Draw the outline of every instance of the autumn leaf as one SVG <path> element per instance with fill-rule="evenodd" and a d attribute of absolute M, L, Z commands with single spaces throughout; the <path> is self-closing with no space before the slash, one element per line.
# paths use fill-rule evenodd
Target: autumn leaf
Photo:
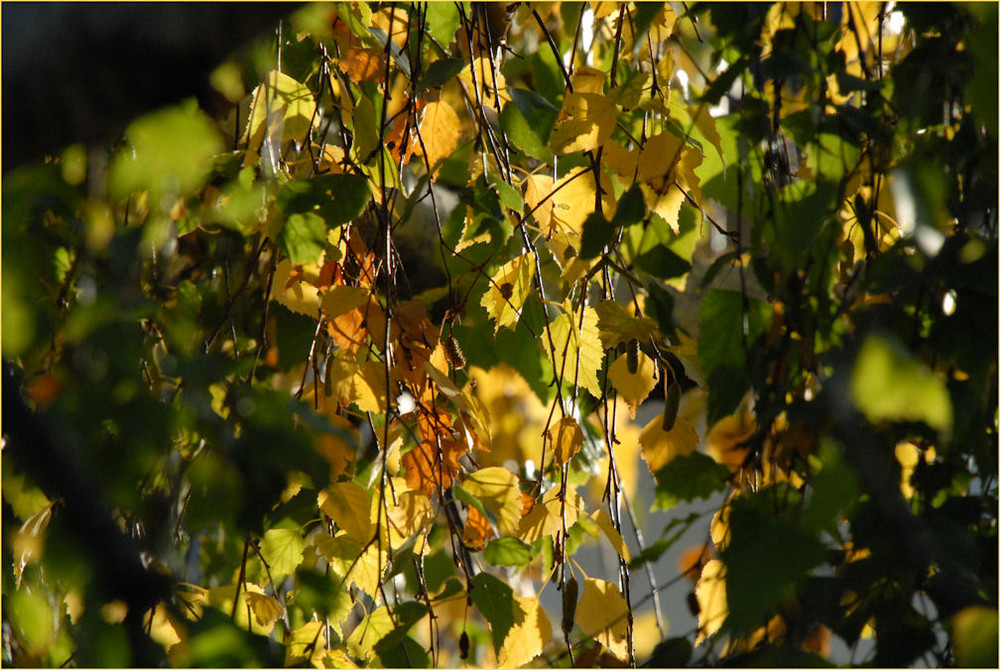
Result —
<path fill-rule="evenodd" d="M 587 577 L 584 583 L 583 593 L 577 608 L 576 624 L 584 634 L 598 642 L 615 655 L 623 659 L 627 657 L 627 635 L 629 608 L 617 585 L 603 580 Z"/>
<path fill-rule="evenodd" d="M 563 510 L 565 510 L 565 525 L 567 529 L 575 523 L 581 514 L 585 512 L 583 499 L 575 489 L 567 489 L 565 506 L 560 498 L 560 490 L 557 486 L 542 496 L 542 500 L 535 504 L 531 511 L 521 519 L 518 530 L 518 537 L 526 542 L 531 543 L 543 537 L 555 535 L 563 530 Z"/>
<path fill-rule="evenodd" d="M 248 604 L 251 610 L 254 614 L 258 625 L 267 628 L 271 627 L 280 618 L 283 613 L 283 608 L 279 602 L 274 597 L 261 593 L 251 592 L 246 594 Z"/>
<path fill-rule="evenodd" d="M 421 153 L 425 155 L 428 163 L 433 170 L 439 162 L 452 154 L 457 146 L 461 135 L 461 127 L 459 118 L 454 109 L 444 100 L 439 100 L 426 105 L 420 125 L 420 137 L 423 142 L 423 147 L 418 144 L 413 153 Z"/>
<path fill-rule="evenodd" d="M 547 198 L 553 187 L 553 181 L 550 176 L 539 174 L 535 175 L 528 175 L 525 180 L 524 201 L 528 212 L 531 212 L 540 230 L 547 236 L 551 235 L 551 222 L 553 206 L 553 199 Z"/>
<path fill-rule="evenodd" d="M 550 324 L 550 330 L 553 348 L 548 347 L 548 338 L 543 339 L 555 369 L 555 375 L 565 383 L 576 383 L 598 398 L 602 396 L 602 391 L 598 376 L 598 372 L 603 364 L 604 352 L 599 336 L 597 313 L 589 306 L 585 308 L 581 325 L 578 316 L 572 309 L 572 305 L 566 304 L 566 311 Z M 579 355 L 579 367 L 577 370 L 577 359 Z"/>
<path fill-rule="evenodd" d="M 734 472 L 742 466 L 749 447 L 744 444 L 754 433 L 757 427 L 756 420 L 752 414 L 743 409 L 739 409 L 736 413 L 724 417 L 713 425 L 706 439 L 706 453 L 719 463 L 727 466 Z"/>
<path fill-rule="evenodd" d="M 626 356 L 619 356 L 610 366 L 608 372 L 608 378 L 628 406 L 631 418 L 634 419 L 638 407 L 646 398 L 656 385 L 655 372 L 655 365 L 652 359 L 639 350 L 637 357 L 638 364 L 634 373 L 629 372 L 627 363 Z"/>
<path fill-rule="evenodd" d="M 330 287 L 324 294 L 321 301 L 323 312 L 328 318 L 335 318 L 367 304 L 371 297 L 369 289 L 339 284 Z"/>
<path fill-rule="evenodd" d="M 691 454 L 697 449 L 699 439 L 694 427 L 686 420 L 678 417 L 670 431 L 663 431 L 663 413 L 655 417 L 645 426 L 640 434 L 639 441 L 642 457 L 646 461 L 651 473 L 655 474 L 675 457 Z"/>
<path fill-rule="evenodd" d="M 638 317 L 631 314 L 623 306 L 612 300 L 602 300 L 594 306 L 599 318 L 600 337 L 602 346 L 607 349 L 634 339 L 645 342 L 651 337 L 659 339 L 659 331 L 655 321 L 647 317 Z"/>
<path fill-rule="evenodd" d="M 617 553 L 621 557 L 627 562 L 632 561 L 630 551 L 619 531 L 614 526 L 612 522 L 611 516 L 607 509 L 602 507 L 591 516 L 601 529 Z"/>
<path fill-rule="evenodd" d="M 462 536 L 462 542 L 471 549 L 478 551 L 484 549 L 487 541 L 492 536 L 493 531 L 487 518 L 474 507 L 469 507 Z"/>
<path fill-rule="evenodd" d="M 372 360 L 360 365 L 353 378 L 354 392 L 353 400 L 361 411 L 379 414 L 386 413 L 387 393 L 385 377 L 385 371 L 382 362 Z"/>
<path fill-rule="evenodd" d="M 317 500 L 318 507 L 341 528 L 360 543 L 365 544 L 371 538 L 373 530 L 369 511 L 370 501 L 366 490 L 359 485 L 352 482 L 335 482 L 328 488 L 318 493 Z"/>
<path fill-rule="evenodd" d="M 518 476 L 503 467 L 494 466 L 482 468 L 468 475 L 462 482 L 462 488 L 478 500 L 496 515 L 498 529 L 505 535 L 516 534 L 520 520 L 521 499 Z"/>
<path fill-rule="evenodd" d="M 547 431 L 552 445 L 555 462 L 560 466 L 566 463 L 576 454 L 583 442 L 583 434 L 578 422 L 573 416 L 565 416 Z"/>
<path fill-rule="evenodd" d="M 277 140 L 292 139 L 301 139 L 308 130 L 313 119 L 316 105 L 313 95 L 309 88 L 287 75 L 276 70 L 269 73 L 264 83 L 257 87 L 253 93 L 254 101 L 251 107 L 252 112 L 243 135 L 249 140 L 249 151 L 255 155 L 261 148 L 266 133 L 273 131 L 274 118 L 279 117 L 283 125 L 277 129 L 283 131 Z"/>
<path fill-rule="evenodd" d="M 321 303 L 320 295 L 317 288 L 303 277 L 297 279 L 293 278 L 294 266 L 290 260 L 284 259 L 277 264 L 272 282 L 272 298 L 291 311 L 300 314 L 314 318 L 318 316 Z"/>
<path fill-rule="evenodd" d="M 616 124 L 618 109 L 611 98 L 601 93 L 588 93 L 572 92 L 565 97 L 557 122 L 550 136 L 549 145 L 554 154 L 565 154 L 580 151 L 592 151 L 597 149 L 609 139 Z"/>
<path fill-rule="evenodd" d="M 702 570 L 695 589 L 695 593 L 699 608 L 698 620 L 699 624 L 698 634 L 695 642 L 696 646 L 702 643 L 708 638 L 718 632 L 728 615 L 728 603 L 726 594 L 725 565 L 720 559 L 712 559 L 706 563 Z"/>
<path fill-rule="evenodd" d="M 286 667 L 301 667 L 303 661 L 316 667 L 324 667 L 322 661 L 326 651 L 326 623 L 322 621 L 309 621 L 293 631 L 290 637 L 286 642 Z"/>
<path fill-rule="evenodd" d="M 589 215 L 596 210 L 597 196 L 596 183 L 593 170 L 588 167 L 575 167 L 558 180 L 552 189 L 551 234 L 558 231 L 571 232 L 578 240 L 582 234 L 583 225 Z M 609 220 L 613 219 L 616 209 L 616 203 L 611 179 L 605 171 L 601 170 L 600 178 L 602 215 Z"/>
<path fill-rule="evenodd" d="M 520 317 L 521 310 L 532 290 L 532 280 L 535 274 L 534 253 L 528 253 L 517 257 L 502 266 L 493 277 L 489 287 L 481 299 L 481 305 L 486 309 L 489 316 L 495 323 L 495 334 L 502 327 L 513 327 Z"/>
<path fill-rule="evenodd" d="M 527 597 L 515 597 L 516 610 L 520 610 L 515 617 L 514 626 L 510 629 L 498 654 L 498 664 L 502 667 L 521 667 L 539 655 L 552 637 L 552 628 L 549 620 L 537 598 Z"/>
<path fill-rule="evenodd" d="M 385 53 L 383 49 L 356 46 L 348 49 L 339 60 L 337 64 L 338 68 L 356 84 L 364 80 L 382 80 L 385 66 L 384 59 Z"/>

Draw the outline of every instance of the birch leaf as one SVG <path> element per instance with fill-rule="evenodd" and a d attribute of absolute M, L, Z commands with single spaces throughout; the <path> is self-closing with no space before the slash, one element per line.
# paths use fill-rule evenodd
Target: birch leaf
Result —
<path fill-rule="evenodd" d="M 481 299 L 481 305 L 486 309 L 489 316 L 495 323 L 495 333 L 504 326 L 513 328 L 520 316 L 521 311 L 532 289 L 531 283 L 535 273 L 534 253 L 529 253 L 518 257 L 503 265 L 493 277 L 490 286 Z"/>
<path fill-rule="evenodd" d="M 631 418 L 634 419 L 638 407 L 648 396 L 656 384 L 655 373 L 655 366 L 652 359 L 639 350 L 638 355 L 638 365 L 634 374 L 629 373 L 626 356 L 619 356 L 609 368 L 608 377 L 617 391 L 626 402 L 628 406 Z"/>
<path fill-rule="evenodd" d="M 352 482 L 336 482 L 318 494 L 317 502 L 320 509 L 332 519 L 349 535 L 362 544 L 366 543 L 372 537 L 372 526 L 369 512 L 370 502 L 366 490 L 359 485 Z"/>
<path fill-rule="evenodd" d="M 520 667 L 532 660 L 542 652 L 545 646 L 552 638 L 552 629 L 550 621 L 536 598 L 526 597 L 515 597 L 515 609 L 520 609 L 520 614 L 515 616 L 515 623 L 508 633 L 498 654 L 498 664 L 502 667 Z"/>
<path fill-rule="evenodd" d="M 576 92 L 566 95 L 556 124 L 550 137 L 550 149 L 557 154 L 565 154 L 580 151 L 594 151 L 609 139 L 616 124 L 618 110 L 612 99 L 602 93 L 585 93 Z"/>
<path fill-rule="evenodd" d="M 583 594 L 577 608 L 576 623 L 585 634 L 594 639 L 619 658 L 625 658 L 627 654 L 627 619 L 629 610 L 624 598 L 616 585 L 600 579 L 588 578 L 584 581 Z"/>
<path fill-rule="evenodd" d="M 305 545 L 302 535 L 298 529 L 275 528 L 267 531 L 261 541 L 260 550 L 261 556 L 268 564 L 271 574 L 274 579 L 292 574 L 302 562 Z"/>
<path fill-rule="evenodd" d="M 695 589 L 695 594 L 699 607 L 698 621 L 699 625 L 698 633 L 695 645 L 699 645 L 720 629 L 728 614 L 728 605 L 726 593 L 725 570 L 725 565 L 720 559 L 711 559 L 703 568 Z"/>
<path fill-rule="evenodd" d="M 521 519 L 518 530 L 518 537 L 526 542 L 530 543 L 543 537 L 550 536 L 562 531 L 562 513 L 565 508 L 566 524 L 567 529 L 575 523 L 581 513 L 585 513 L 583 499 L 575 489 L 567 489 L 565 507 L 559 497 L 560 489 L 556 487 L 547 492 L 539 503 L 535 504 L 531 511 Z"/>
<path fill-rule="evenodd" d="M 598 317 L 593 308 L 586 306 L 581 327 L 576 314 L 569 310 L 553 321 L 550 327 L 553 348 L 548 347 L 548 338 L 543 338 L 550 357 L 553 362 L 556 376 L 569 383 L 575 382 L 587 390 L 595 397 L 601 397 L 602 391 L 598 377 L 598 373 L 603 363 L 604 351 L 599 338 Z M 579 354 L 579 369 L 577 370 L 576 360 Z"/>
<path fill-rule="evenodd" d="M 651 473 L 655 474 L 675 457 L 690 454 L 697 449 L 699 438 L 692 424 L 682 418 L 678 417 L 670 431 L 663 431 L 663 413 L 655 417 L 645 426 L 640 434 L 639 440 L 642 458 L 646 461 Z"/>
<path fill-rule="evenodd" d="M 461 135 L 461 126 L 457 113 L 444 99 L 430 103 L 426 106 L 420 126 L 420 136 L 423 141 L 423 148 L 418 147 L 417 151 L 423 151 L 432 170 L 442 160 L 451 155 L 457 146 Z"/>
<path fill-rule="evenodd" d="M 560 466 L 566 463 L 576 454 L 583 442 L 583 434 L 578 422 L 573 416 L 565 416 L 551 428 L 548 432 L 552 445 L 555 461 Z"/>
<path fill-rule="evenodd" d="M 462 487 L 496 515 L 498 528 L 503 535 L 511 535 L 517 532 L 521 516 L 520 514 L 521 504 L 519 481 L 517 475 L 502 467 L 485 467 L 469 475 L 462 483 Z"/>

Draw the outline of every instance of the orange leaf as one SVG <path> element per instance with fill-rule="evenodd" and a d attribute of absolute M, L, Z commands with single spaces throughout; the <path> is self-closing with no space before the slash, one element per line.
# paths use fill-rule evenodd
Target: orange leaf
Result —
<path fill-rule="evenodd" d="M 384 55 L 384 50 L 377 48 L 352 47 L 347 50 L 338 63 L 338 68 L 356 84 L 364 80 L 373 79 L 380 82 L 384 77 L 385 68 Z"/>
<path fill-rule="evenodd" d="M 487 518 L 483 515 L 474 507 L 469 507 L 462 539 L 463 543 L 469 548 L 477 551 L 485 548 L 485 542 L 494 534 Z"/>

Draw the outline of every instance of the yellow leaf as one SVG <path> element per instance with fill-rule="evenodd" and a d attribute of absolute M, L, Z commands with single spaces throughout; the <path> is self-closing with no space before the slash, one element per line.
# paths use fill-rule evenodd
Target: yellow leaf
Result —
<path fill-rule="evenodd" d="M 319 534 L 314 538 L 314 545 L 327 562 L 333 575 L 340 580 L 345 580 L 360 554 L 362 548 L 359 542 L 341 530 L 334 537 L 325 533 Z"/>
<path fill-rule="evenodd" d="M 631 419 L 635 418 L 636 409 L 646 398 L 656 385 L 655 374 L 655 366 L 652 359 L 639 350 L 638 355 L 638 365 L 634 374 L 628 371 L 626 356 L 619 356 L 609 368 L 608 373 L 608 378 L 618 392 L 626 402 L 629 408 Z"/>
<path fill-rule="evenodd" d="M 519 481 L 517 475 L 502 467 L 484 467 L 468 475 L 462 483 L 462 488 L 479 500 L 487 508 L 496 514 L 498 528 L 503 535 L 511 535 L 516 533 L 521 519 L 520 512 L 521 507 Z"/>
<path fill-rule="evenodd" d="M 245 582 L 244 587 L 236 594 L 236 584 L 230 584 L 208 590 L 206 594 L 207 604 L 229 615 L 234 610 L 236 614 L 233 621 L 237 627 L 259 635 L 270 635 L 274 627 L 274 622 L 264 625 L 258 621 L 256 615 L 252 621 L 248 616 L 248 602 L 247 593 L 264 595 L 263 589 L 255 583 Z M 236 607 L 233 609 L 234 595 L 236 599 Z"/>
<path fill-rule="evenodd" d="M 757 427 L 755 418 L 751 413 L 741 408 L 736 413 L 722 418 L 712 427 L 706 439 L 706 453 L 719 463 L 725 465 L 734 471 L 740 468 L 750 447 L 740 446 L 753 435 Z"/>
<path fill-rule="evenodd" d="M 725 566 L 721 560 L 714 559 L 707 562 L 702 570 L 701 575 L 695 588 L 695 593 L 699 608 L 699 630 L 695 644 L 699 645 L 720 629 L 728 614 L 728 606 L 726 593 Z"/>
<path fill-rule="evenodd" d="M 370 613 L 354 630 L 348 638 L 346 642 L 348 652 L 354 657 L 369 660 L 373 659 L 375 655 L 374 645 L 395 628 L 389 612 L 387 608 L 383 606 Z"/>
<path fill-rule="evenodd" d="M 547 337 L 542 337 L 554 366 L 554 372 L 557 378 L 570 384 L 574 382 L 587 390 L 595 397 L 601 397 L 602 391 L 597 374 L 603 363 L 604 352 L 599 336 L 597 313 L 590 307 L 585 308 L 581 328 L 578 315 L 572 311 L 572 305 L 566 304 L 566 312 L 549 324 L 553 348 L 549 348 L 549 341 Z M 577 359 L 579 355 L 579 365 L 577 369 Z"/>
<path fill-rule="evenodd" d="M 568 462 L 578 451 L 583 441 L 583 434 L 578 422 L 573 416 L 565 416 L 551 428 L 548 432 L 552 445 L 555 461 L 560 466 Z"/>
<path fill-rule="evenodd" d="M 549 142 L 551 150 L 557 154 L 565 154 L 580 151 L 594 151 L 609 139 L 616 124 L 618 109 L 611 98 L 601 93 L 587 93 L 573 92 L 565 97 L 557 122 L 551 133 Z"/>
<path fill-rule="evenodd" d="M 571 232 L 579 239 L 584 222 L 596 208 L 596 189 L 593 171 L 588 167 L 576 167 L 563 176 L 553 188 L 553 194 L 550 200 L 553 204 L 551 233 L 560 231 Z M 602 169 L 601 173 L 602 203 L 602 212 L 607 220 L 612 220 L 615 214 L 616 202 L 613 196 L 614 189 L 610 178 Z"/>
<path fill-rule="evenodd" d="M 524 198 L 527 212 L 531 212 L 540 230 L 547 235 L 551 234 L 550 228 L 553 205 L 553 198 L 545 199 L 553 189 L 553 181 L 551 177 L 544 175 L 528 175 L 525 181 L 525 189 Z"/>
<path fill-rule="evenodd" d="M 316 106 L 314 98 L 309 88 L 289 76 L 278 71 L 271 71 L 264 82 L 253 91 L 252 113 L 243 136 L 249 138 L 249 154 L 255 154 L 260 148 L 267 132 L 280 132 L 276 140 L 295 139 L 301 140 L 309 128 L 313 118 Z"/>
<path fill-rule="evenodd" d="M 535 658 L 552 638 L 552 627 L 546 614 L 536 598 L 515 596 L 515 623 L 508 633 L 498 654 L 498 665 L 502 667 L 520 667 Z"/>
<path fill-rule="evenodd" d="M 418 491 L 406 491 L 396 496 L 397 504 L 389 507 L 389 522 L 396 533 L 405 540 L 424 528 L 433 520 L 433 512 L 430 501 L 427 496 Z"/>
<path fill-rule="evenodd" d="M 290 639 L 286 639 L 286 667 L 301 667 L 303 660 L 316 667 L 323 667 L 322 660 L 326 647 L 326 624 L 321 621 L 309 621 L 292 633 Z"/>
<path fill-rule="evenodd" d="M 624 598 L 616 585 L 600 579 L 586 578 L 584 583 L 583 594 L 577 608 L 576 623 L 585 634 L 598 642 L 619 658 L 625 658 L 627 654 L 627 619 L 629 610 Z"/>
<path fill-rule="evenodd" d="M 324 314 L 329 318 L 334 318 L 366 304 L 370 298 L 370 290 L 363 288 L 338 284 L 329 288 L 323 296 L 321 303 Z"/>
<path fill-rule="evenodd" d="M 650 472 L 654 474 L 677 456 L 689 455 L 697 449 L 699 438 L 692 424 L 682 418 L 678 417 L 670 431 L 663 431 L 663 414 L 661 413 L 652 419 L 643 429 L 640 434 L 639 441 L 642 457 L 647 462 Z"/>
<path fill-rule="evenodd" d="M 494 109 L 500 109 L 501 105 L 497 103 L 496 97 L 501 103 L 511 101 L 510 97 L 506 90 L 506 81 L 504 76 L 497 67 L 495 71 L 488 56 L 477 56 L 474 60 L 473 68 L 466 67 L 459 75 L 459 79 L 471 88 L 473 83 L 473 72 L 479 93 L 479 100 L 483 105 L 495 106 Z M 473 101 L 477 100 L 476 94 L 470 89 L 469 94 Z"/>
<path fill-rule="evenodd" d="M 585 513 L 583 499 L 575 489 L 567 489 L 565 507 L 559 497 L 560 489 L 555 487 L 543 495 L 542 500 L 534 506 L 532 510 L 520 520 L 518 531 L 518 537 L 526 542 L 530 543 L 543 537 L 555 535 L 563 530 L 562 512 L 565 508 L 566 530 L 575 522 L 581 513 Z"/>
<path fill-rule="evenodd" d="M 574 93 L 586 93 L 603 94 L 606 75 L 605 71 L 592 67 L 587 66 L 577 67 L 571 77 Z M 606 3 L 610 5 L 615 3 Z"/>
<path fill-rule="evenodd" d="M 379 551 L 377 543 L 371 543 L 360 555 L 349 575 L 349 579 L 360 589 L 373 598 L 377 597 L 382 574 L 387 570 L 388 554 L 386 550 Z"/>
<path fill-rule="evenodd" d="M 521 310 L 532 289 L 531 283 L 535 273 L 534 253 L 527 253 L 514 259 L 502 266 L 494 276 L 489 287 L 481 299 L 481 305 L 486 309 L 489 316 L 495 323 L 495 334 L 502 326 L 513 327 L 520 316 Z"/>
<path fill-rule="evenodd" d="M 291 261 L 286 259 L 277 264 L 272 284 L 272 298 L 291 311 L 314 318 L 318 318 L 321 301 L 318 289 L 310 283 L 302 280 L 291 280 L 293 268 Z"/>
<path fill-rule="evenodd" d="M 328 488 L 318 493 L 318 505 L 322 511 L 335 521 L 337 525 L 360 543 L 364 544 L 371 539 L 373 530 L 369 512 L 370 502 L 366 490 L 359 485 L 352 482 L 336 482 Z"/>
<path fill-rule="evenodd" d="M 614 347 L 621 343 L 636 339 L 641 342 L 646 341 L 651 337 L 660 339 L 657 323 L 648 317 L 636 317 L 619 304 L 611 300 L 604 300 L 597 303 L 595 307 L 599 320 L 601 344 L 606 349 Z"/>
<path fill-rule="evenodd" d="M 144 628 L 152 639 L 161 645 L 169 652 L 172 647 L 181 642 L 181 638 L 164 602 L 160 602 L 155 609 L 148 611 L 144 617 Z"/>
<path fill-rule="evenodd" d="M 591 516 L 600 527 L 618 554 L 626 561 L 631 561 L 630 551 L 627 546 L 618 530 L 613 526 L 610 514 L 607 509 L 602 507 Z"/>
<path fill-rule="evenodd" d="M 282 615 L 283 609 L 280 603 L 273 597 L 262 593 L 250 592 L 246 594 L 248 603 L 251 610 L 254 614 L 258 625 L 265 627 L 271 627 Z"/>
<path fill-rule="evenodd" d="M 386 413 L 386 394 L 385 371 L 382 362 L 371 360 L 361 365 L 353 378 L 354 394 L 353 400 L 362 412 L 371 412 L 379 414 Z"/>
<path fill-rule="evenodd" d="M 458 116 L 453 108 L 443 99 L 430 103 L 426 106 L 420 125 L 420 137 L 423 141 L 423 150 L 428 162 L 432 169 L 442 160 L 451 155 L 457 146 L 461 135 L 461 126 Z"/>
<path fill-rule="evenodd" d="M 679 233 L 678 215 L 681 203 L 685 200 L 685 190 L 699 203 L 702 195 L 698 189 L 698 180 L 693 171 L 701 162 L 701 154 L 692 148 L 686 147 L 682 139 L 666 131 L 650 137 L 647 141 L 640 154 L 638 161 L 639 174 L 643 184 L 643 194 L 647 206 L 666 220 L 675 233 Z"/>
<path fill-rule="evenodd" d="M 267 563 L 272 576 L 276 580 L 284 576 L 292 574 L 302 561 L 305 544 L 301 532 L 297 529 L 273 528 L 265 533 L 260 544 L 260 555 Z"/>

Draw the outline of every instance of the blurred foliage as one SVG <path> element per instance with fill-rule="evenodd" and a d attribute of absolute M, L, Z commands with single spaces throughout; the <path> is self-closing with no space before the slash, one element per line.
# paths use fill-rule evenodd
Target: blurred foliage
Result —
<path fill-rule="evenodd" d="M 997 665 L 997 152 L 996 5 L 861 3 L 635 3 L 348 3 L 303 6 L 275 34 L 218 67 L 210 82 L 232 106 L 213 117 L 189 101 L 134 120 L 114 147 L 77 145 L 3 177 L 3 663 L 12 665 L 355 666 L 823 665 L 837 637 L 861 664 Z M 651 587 L 663 598 L 685 599 L 698 619 L 697 629 L 669 631 L 658 599 L 639 598 L 635 579 L 674 545 L 687 547 L 676 578 Z M 613 559 L 602 574 L 587 574 L 573 555 L 586 545 L 603 545 Z M 653 501 L 641 497 L 639 467 L 655 478 Z M 701 519 L 712 522 L 708 538 L 687 533 Z"/>

